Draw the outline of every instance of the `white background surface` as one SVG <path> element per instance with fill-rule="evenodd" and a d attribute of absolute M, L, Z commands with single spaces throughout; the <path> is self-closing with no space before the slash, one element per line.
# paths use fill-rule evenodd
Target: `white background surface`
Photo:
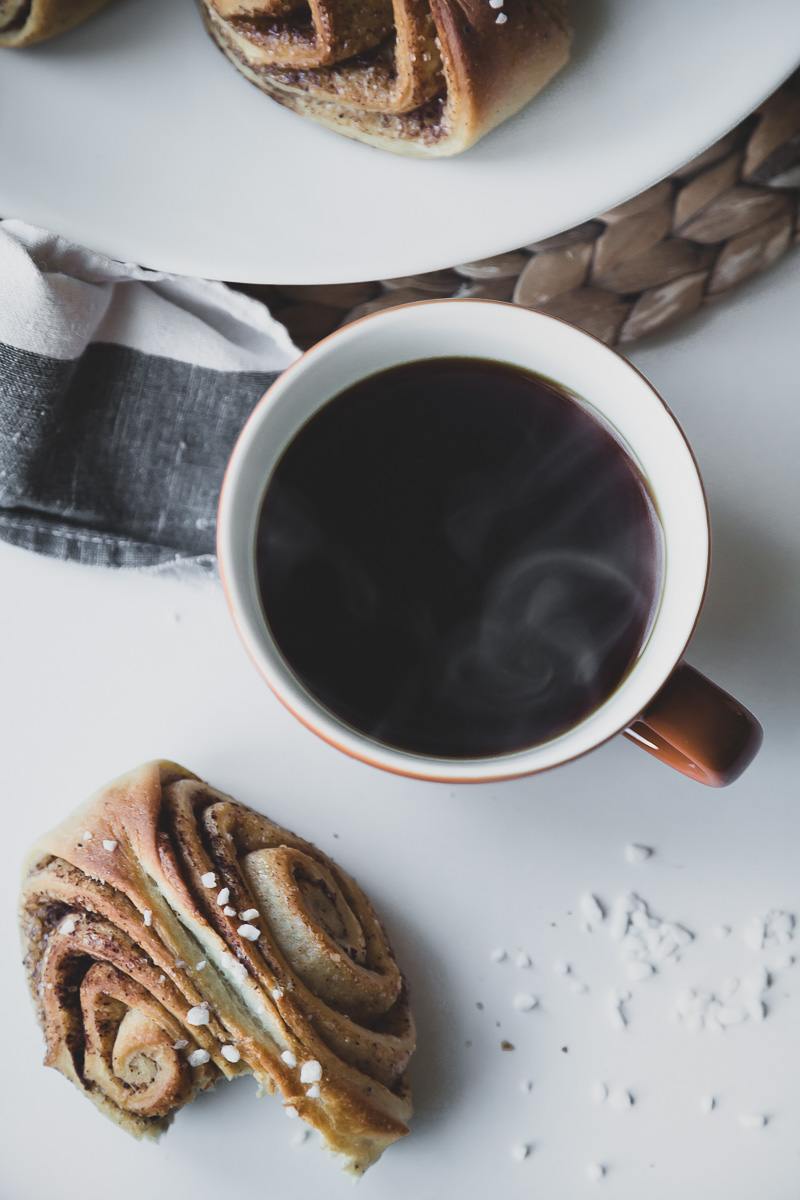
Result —
<path fill-rule="evenodd" d="M 180 1114 L 159 1147 L 136 1144 L 103 1118 L 58 1075 L 40 1067 L 42 1047 L 19 968 L 14 915 L 18 865 L 29 841 L 105 778 L 154 755 L 171 756 L 314 840 L 356 874 L 384 915 L 411 983 L 419 1024 L 419 1049 L 413 1067 L 417 1109 L 411 1138 L 393 1148 L 359 1186 L 359 1195 L 387 1200 L 485 1200 L 486 1196 L 571 1200 L 599 1187 L 616 1200 L 796 1200 L 800 1186 L 800 965 L 779 975 L 766 1023 L 693 1036 L 667 1019 L 677 988 L 740 975 L 757 961 L 737 932 L 748 916 L 775 906 L 800 910 L 797 755 L 799 551 L 797 315 L 800 307 L 798 255 L 664 341 L 637 349 L 632 356 L 671 403 L 694 443 L 709 490 L 716 546 L 710 594 L 690 658 L 751 705 L 767 727 L 763 753 L 738 786 L 714 793 L 673 774 L 620 738 L 577 763 L 528 781 L 457 789 L 388 777 L 340 756 L 292 721 L 260 682 L 235 638 L 217 585 L 70 568 L 0 546 L 1 701 L 4 842 L 0 908 L 3 1148 L 0 1157 L 1 1199 L 118 1200 L 352 1197 L 352 1186 L 312 1143 L 291 1149 L 292 1126 L 272 1099 L 257 1101 L 251 1081 L 224 1086 Z M 684 921 L 698 936 L 682 962 L 636 990 L 629 1031 L 617 1034 L 606 1021 L 606 990 L 623 979 L 607 934 L 581 935 L 570 912 L 588 887 L 607 900 L 634 887 L 664 916 Z M 587 1091 L 596 1078 L 633 1089 L 638 1103 L 629 1113 L 592 1106 Z M 488 962 L 494 945 L 525 946 L 538 964 L 530 973 Z M 573 996 L 551 969 L 555 958 L 567 958 L 593 988 L 587 997 Z M 658 853 L 647 865 L 628 866 L 621 852 L 630 839 L 653 844 Z M 540 1011 L 518 1015 L 510 999 L 521 988 L 541 995 Z M 755 1110 L 771 1114 L 766 1130 L 741 1131 L 737 1114 Z M 591 1159 L 609 1164 L 603 1184 L 588 1184 L 582 1172 Z M 521 1139 L 536 1145 L 527 1162 L 514 1163 L 509 1147 Z M 708 931 L 723 920 L 738 928 L 722 945 Z M 718 1094 L 718 1112 L 702 1117 L 698 1098 Z M 518 1086 L 527 1076 L 536 1083 L 529 1097 Z M 502 1036 L 516 1044 L 515 1053 L 500 1052 Z"/>
<path fill-rule="evenodd" d="M 49 45 L 3 54 L 0 78 L 0 212 L 49 228 L 112 256 L 180 273 L 259 282 L 316 283 L 387 277 L 449 265 L 533 241 L 595 215 L 667 174 L 748 114 L 800 60 L 800 4 L 788 0 L 570 0 L 577 33 L 571 65 L 525 111 L 460 158 L 429 163 L 382 153 L 328 132 L 272 103 L 237 73 L 205 34 L 194 0 L 119 0 L 86 25 Z M 501 35 L 513 37 L 513 16 Z"/>

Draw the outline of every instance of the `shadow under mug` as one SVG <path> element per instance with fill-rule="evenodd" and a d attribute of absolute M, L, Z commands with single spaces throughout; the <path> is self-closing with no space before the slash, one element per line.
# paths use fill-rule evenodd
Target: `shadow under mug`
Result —
<path fill-rule="evenodd" d="M 705 597 L 710 561 L 710 537 L 706 501 L 697 465 L 682 430 L 656 391 L 631 364 L 595 338 L 557 319 L 512 305 L 490 301 L 449 299 L 420 302 L 375 313 L 340 329 L 307 352 L 278 378 L 253 411 L 234 449 L 223 484 L 218 515 L 217 546 L 222 581 L 234 622 L 251 658 L 279 699 L 301 722 L 335 747 L 372 765 L 414 778 L 451 782 L 493 781 L 535 773 L 574 759 L 620 733 L 683 774 L 708 785 L 723 786 L 737 778 L 757 753 L 763 734 L 750 711 L 682 660 Z M 261 503 L 272 471 L 294 436 L 320 407 L 359 380 L 401 363 L 445 356 L 474 357 L 508 363 L 550 378 L 580 398 L 612 428 L 648 482 L 662 525 L 664 558 L 661 591 L 651 629 L 632 668 L 611 695 L 576 726 L 543 743 L 492 758 L 440 759 L 390 748 L 347 725 L 305 690 L 274 642 L 262 610 L 256 574 L 255 541 Z"/>

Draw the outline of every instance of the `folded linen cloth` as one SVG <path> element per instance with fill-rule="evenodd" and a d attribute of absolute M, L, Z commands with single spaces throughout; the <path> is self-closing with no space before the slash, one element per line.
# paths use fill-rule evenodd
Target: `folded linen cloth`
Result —
<path fill-rule="evenodd" d="M 0 221 L 0 539 L 35 551 L 96 565 L 152 566 L 190 558 L 213 566 L 216 503 L 227 459 L 247 415 L 272 381 L 299 353 L 287 333 L 260 302 L 216 282 L 171 276 L 116 262 L 14 220 Z"/>

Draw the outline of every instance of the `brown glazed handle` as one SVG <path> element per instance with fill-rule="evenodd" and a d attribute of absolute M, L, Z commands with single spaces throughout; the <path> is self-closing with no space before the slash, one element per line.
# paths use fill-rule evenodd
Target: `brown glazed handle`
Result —
<path fill-rule="evenodd" d="M 693 779 L 710 786 L 723 787 L 737 779 L 757 754 L 763 739 L 763 731 L 757 719 L 739 702 L 686 662 L 681 662 L 644 711 L 624 732 L 632 741 L 665 763 Z"/>

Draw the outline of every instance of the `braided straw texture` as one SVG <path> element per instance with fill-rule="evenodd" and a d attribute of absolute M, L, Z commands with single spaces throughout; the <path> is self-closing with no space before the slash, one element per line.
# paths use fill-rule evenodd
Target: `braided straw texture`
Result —
<path fill-rule="evenodd" d="M 613 345 L 627 344 L 682 319 L 774 263 L 798 240 L 798 208 L 800 204 L 800 70 L 737 128 L 667 179 L 603 215 L 556 236 L 498 256 L 431 273 L 361 284 L 253 288 L 287 326 L 296 343 L 305 349 L 341 325 L 373 311 L 412 301 L 448 296 L 479 297 L 509 301 L 561 317 Z"/>

